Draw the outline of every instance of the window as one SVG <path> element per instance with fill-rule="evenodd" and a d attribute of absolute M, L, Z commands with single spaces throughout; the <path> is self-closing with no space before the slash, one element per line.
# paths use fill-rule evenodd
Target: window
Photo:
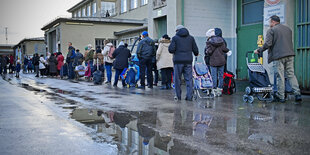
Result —
<path fill-rule="evenodd" d="M 107 11 L 111 17 L 112 14 L 113 15 L 115 15 L 115 3 L 113 2 L 103 2 L 102 0 L 101 5 L 101 16 L 103 17 L 107 17 Z"/>
<path fill-rule="evenodd" d="M 95 17 L 96 15 L 97 8 L 95 7 L 97 6 L 96 3 L 92 3 L 92 16 Z"/>
<path fill-rule="evenodd" d="M 141 6 L 146 5 L 148 2 L 148 0 L 141 0 Z"/>
<path fill-rule="evenodd" d="M 78 13 L 78 17 L 81 17 L 81 10 L 79 10 Z"/>
<path fill-rule="evenodd" d="M 138 7 L 138 0 L 131 0 L 131 2 L 130 9 L 134 9 Z"/>
<path fill-rule="evenodd" d="M 127 0 L 121 0 L 121 13 L 127 12 Z"/>
<path fill-rule="evenodd" d="M 90 9 L 91 11 L 91 6 L 89 4 L 87 7 L 87 15 L 89 18 L 91 14 Z"/>
<path fill-rule="evenodd" d="M 242 20 L 242 24 L 249 24 L 258 23 L 263 21 L 263 16 L 264 0 L 243 0 L 242 5 L 242 16 L 243 16 Z"/>
<path fill-rule="evenodd" d="M 83 8 L 82 11 L 82 17 L 85 17 L 86 15 L 86 8 Z"/>

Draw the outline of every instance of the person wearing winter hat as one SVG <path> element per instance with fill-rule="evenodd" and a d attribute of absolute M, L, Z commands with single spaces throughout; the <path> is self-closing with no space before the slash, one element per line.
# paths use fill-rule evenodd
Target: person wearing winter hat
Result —
<path fill-rule="evenodd" d="M 188 30 L 181 25 L 176 26 L 176 34 L 172 39 L 171 43 L 168 48 L 169 52 L 169 53 L 173 54 L 174 72 L 174 77 L 175 91 L 176 97 L 175 95 L 175 100 L 181 100 L 181 79 L 182 73 L 186 82 L 187 92 L 187 94 L 185 100 L 192 101 L 193 95 L 193 89 L 192 70 L 193 54 L 197 57 L 199 53 L 197 45 L 194 38 L 190 35 Z"/>
<path fill-rule="evenodd" d="M 152 66 L 152 58 L 156 55 L 155 46 L 155 42 L 150 38 L 149 38 L 147 30 L 142 33 L 142 40 L 138 43 L 137 50 L 136 52 L 139 59 L 140 71 L 140 87 L 137 88 L 144 89 L 145 89 L 145 73 L 147 69 L 147 81 L 149 85 L 148 87 L 151 88 L 153 88 L 153 83 Z"/>
<path fill-rule="evenodd" d="M 211 70 L 211 74 L 213 82 L 213 90 L 217 97 L 222 95 L 223 83 L 224 65 L 226 64 L 225 53 L 227 53 L 229 50 L 226 46 L 223 38 L 214 34 L 215 35 L 207 35 L 208 38 L 206 43 L 206 47 L 205 54 L 210 56 L 210 60 L 209 63 Z M 209 29 L 208 33 L 210 31 Z M 219 81 L 219 83 L 216 82 Z"/>
<path fill-rule="evenodd" d="M 107 40 L 105 40 L 105 46 L 102 52 L 102 53 L 104 57 L 105 67 L 107 75 L 107 81 L 104 83 L 109 84 L 111 84 L 112 74 L 112 69 L 114 58 L 113 59 L 112 55 L 115 50 L 115 49 L 114 45 Z"/>
<path fill-rule="evenodd" d="M 156 53 L 157 68 L 160 70 L 161 70 L 162 84 L 161 90 L 167 89 L 171 89 L 171 83 L 173 68 L 173 63 L 172 58 L 173 60 L 173 55 L 169 53 L 168 48 L 170 44 L 170 37 L 166 34 L 162 36 L 162 38 L 159 43 L 159 46 Z"/>

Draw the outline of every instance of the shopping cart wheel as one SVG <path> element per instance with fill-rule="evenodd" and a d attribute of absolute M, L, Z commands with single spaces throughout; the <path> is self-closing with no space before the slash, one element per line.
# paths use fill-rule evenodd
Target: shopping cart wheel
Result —
<path fill-rule="evenodd" d="M 245 92 L 248 96 L 249 95 L 251 94 L 251 89 L 248 85 L 248 87 L 246 87 Z"/>
<path fill-rule="evenodd" d="M 254 101 L 254 97 L 253 96 L 249 96 L 248 99 L 248 101 L 251 105 Z"/>
<path fill-rule="evenodd" d="M 248 100 L 249 96 L 245 94 L 244 96 L 243 94 L 243 100 L 245 103 L 249 101 Z"/>

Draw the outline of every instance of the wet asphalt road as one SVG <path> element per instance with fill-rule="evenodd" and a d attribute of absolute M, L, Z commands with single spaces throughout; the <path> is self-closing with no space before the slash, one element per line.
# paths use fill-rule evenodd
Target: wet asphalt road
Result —
<path fill-rule="evenodd" d="M 11 74 L 6 77 L 6 81 L 1 80 L 0 93 L 1 100 L 0 127 L 0 154 L 19 154 L 24 151 L 28 154 L 65 154 L 69 152 L 73 154 L 96 154 L 93 152 L 105 150 L 107 154 L 158 154 L 162 155 L 169 154 L 310 154 L 310 97 L 305 95 L 301 107 L 293 104 L 293 96 L 286 104 L 272 103 L 265 103 L 256 101 L 252 104 L 247 104 L 242 101 L 243 90 L 247 82 L 237 82 L 239 90 L 236 94 L 219 98 L 189 102 L 182 101 L 178 102 L 173 102 L 173 90 L 162 91 L 157 88 L 143 90 L 119 88 L 114 88 L 108 85 L 98 86 L 82 81 L 76 82 L 47 78 L 35 78 L 33 74 L 26 74 L 15 80 Z"/>

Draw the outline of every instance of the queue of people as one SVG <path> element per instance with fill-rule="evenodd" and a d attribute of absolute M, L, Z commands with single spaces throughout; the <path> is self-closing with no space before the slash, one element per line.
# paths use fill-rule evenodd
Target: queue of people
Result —
<path fill-rule="evenodd" d="M 126 88 L 127 77 L 134 78 L 128 73 L 139 73 L 140 84 L 139 89 L 145 89 L 146 86 L 151 89 L 157 85 L 158 79 L 157 74 L 160 69 L 162 81 L 160 90 L 168 90 L 174 87 L 175 91 L 175 100 L 182 100 L 181 80 L 182 74 L 185 80 L 187 93 L 185 99 L 191 101 L 193 98 L 193 56 L 197 57 L 199 53 L 197 45 L 193 36 L 191 36 L 189 30 L 182 25 L 176 26 L 176 34 L 172 39 L 166 34 L 162 36 L 156 45 L 155 41 L 150 38 L 147 31 L 142 32 L 140 40 L 137 46 L 136 54 L 132 54 L 124 42 L 120 42 L 117 48 L 109 41 L 105 40 L 103 49 L 99 46 L 94 49 L 90 43 L 86 48 L 84 55 L 80 53 L 79 49 L 75 49 L 70 41 L 68 44 L 68 53 L 64 63 L 64 57 L 61 52 L 53 54 L 49 53 L 45 58 L 36 54 L 31 58 L 24 57 L 24 72 L 34 70 L 36 77 L 49 75 L 53 77 L 63 74 L 67 71 L 68 80 L 72 80 L 76 77 L 75 73 L 77 66 L 82 66 L 84 61 L 86 67 L 85 76 L 91 78 L 96 70 L 100 70 L 103 80 L 106 72 L 106 79 L 105 84 L 112 84 L 112 67 L 115 71 L 115 76 L 113 86 L 117 88 L 118 80 L 122 78 L 122 85 Z M 296 101 L 301 101 L 301 97 L 300 92 L 296 78 L 294 74 L 294 52 L 292 46 L 292 33 L 290 29 L 280 23 L 280 18 L 274 15 L 270 19 L 270 28 L 267 32 L 266 41 L 263 47 L 256 50 L 255 53 L 260 53 L 270 48 L 268 61 L 273 62 L 276 69 L 279 91 L 276 95 L 275 101 L 285 102 L 284 97 L 284 71 L 288 77 L 296 95 Z M 223 89 L 223 75 L 227 68 L 227 55 L 231 55 L 231 51 L 227 48 L 227 44 L 225 40 L 222 36 L 222 31 L 217 27 L 206 32 L 205 62 L 210 70 L 213 84 L 213 90 L 217 96 L 221 96 Z M 10 73 L 16 70 L 16 77 L 19 77 L 19 72 L 21 68 L 20 60 L 18 60 L 14 68 L 14 59 L 12 55 L 10 56 L 0 56 L 0 74 L 6 74 L 8 68 Z M 126 69 L 131 66 L 138 65 L 139 69 L 136 68 Z M 287 38 L 276 39 L 280 36 L 286 36 Z M 155 82 L 153 76 L 153 71 L 155 71 Z M 147 84 L 144 82 L 147 76 Z M 285 44 L 285 48 L 281 46 Z"/>

